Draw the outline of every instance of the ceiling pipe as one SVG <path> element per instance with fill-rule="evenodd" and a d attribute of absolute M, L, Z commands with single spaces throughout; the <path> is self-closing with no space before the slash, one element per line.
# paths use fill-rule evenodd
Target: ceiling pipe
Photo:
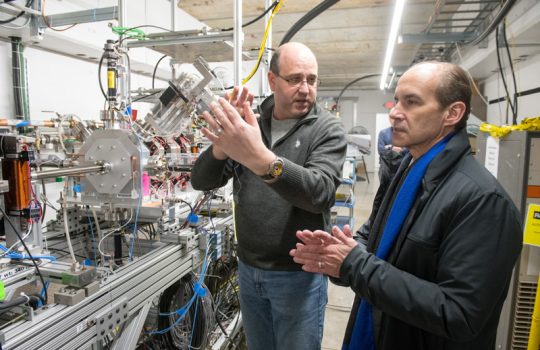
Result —
<path fill-rule="evenodd" d="M 307 13 L 301 18 L 287 31 L 279 45 L 280 46 L 290 41 L 295 34 L 308 23 L 314 18 L 339 1 L 340 0 L 325 0 Z"/>
<path fill-rule="evenodd" d="M 506 1 L 493 20 L 480 35 L 471 41 L 463 43 L 466 45 L 476 45 L 486 38 L 500 23 L 505 17 L 516 2 L 516 0 L 506 0 Z"/>

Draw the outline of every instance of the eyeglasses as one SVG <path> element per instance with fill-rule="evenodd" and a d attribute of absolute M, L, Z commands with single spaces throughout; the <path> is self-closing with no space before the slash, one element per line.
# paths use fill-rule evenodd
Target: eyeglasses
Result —
<path fill-rule="evenodd" d="M 305 82 L 310 86 L 315 87 L 321 85 L 321 81 L 315 76 L 311 76 L 306 79 L 304 79 L 299 76 L 294 76 L 290 78 L 286 78 L 278 74 L 275 75 L 287 82 L 289 86 L 294 87 L 298 87 Z"/>

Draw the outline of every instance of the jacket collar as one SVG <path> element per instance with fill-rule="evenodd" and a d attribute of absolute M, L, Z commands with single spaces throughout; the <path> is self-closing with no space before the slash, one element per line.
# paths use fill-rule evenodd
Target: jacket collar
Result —
<path fill-rule="evenodd" d="M 274 95 L 271 95 L 262 102 L 258 107 L 258 111 L 260 115 L 260 124 L 263 137 L 266 145 L 270 145 L 270 138 L 271 122 L 273 114 L 274 105 L 275 105 Z M 320 106 L 315 102 L 311 109 L 305 116 L 301 117 L 294 127 L 286 134 L 288 134 L 297 129 L 301 125 L 311 120 L 318 118 L 322 111 Z"/>
<path fill-rule="evenodd" d="M 471 152 L 468 136 L 465 128 L 456 131 L 456 133 L 448 143 L 443 151 L 435 157 L 429 166 L 424 178 L 425 190 L 428 192 L 440 182 L 448 173 L 450 169 L 455 168 L 457 162 L 459 162 L 463 157 Z"/>

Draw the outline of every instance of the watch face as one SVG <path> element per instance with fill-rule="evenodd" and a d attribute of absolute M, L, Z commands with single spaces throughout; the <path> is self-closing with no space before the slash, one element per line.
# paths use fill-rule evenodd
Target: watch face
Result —
<path fill-rule="evenodd" d="M 279 159 L 274 162 L 271 175 L 274 177 L 281 175 L 283 168 L 283 162 Z"/>

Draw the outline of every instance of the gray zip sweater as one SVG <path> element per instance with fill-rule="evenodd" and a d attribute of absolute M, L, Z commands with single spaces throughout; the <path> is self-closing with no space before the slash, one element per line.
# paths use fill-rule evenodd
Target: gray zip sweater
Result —
<path fill-rule="evenodd" d="M 302 268 L 292 260 L 288 253 L 298 241 L 295 236 L 297 230 L 330 230 L 330 209 L 334 203 L 336 187 L 340 184 L 341 171 L 346 152 L 345 132 L 341 120 L 333 116 L 319 106 L 315 104 L 308 114 L 300 120 L 280 140 L 276 141 L 271 150 L 284 160 L 283 172 L 276 182 L 268 184 L 244 166 L 231 160 L 218 160 L 213 157 L 211 147 L 201 154 L 192 170 L 192 186 L 198 190 L 210 190 L 225 185 L 230 178 L 234 177 L 233 187 L 235 204 L 235 219 L 238 243 L 238 257 L 245 263 L 255 267 L 268 270 L 298 271 Z M 259 121 L 263 142 L 270 148 L 271 138 L 270 132 L 274 105 L 274 100 L 272 95 L 264 101 L 258 109 L 261 116 Z"/>

